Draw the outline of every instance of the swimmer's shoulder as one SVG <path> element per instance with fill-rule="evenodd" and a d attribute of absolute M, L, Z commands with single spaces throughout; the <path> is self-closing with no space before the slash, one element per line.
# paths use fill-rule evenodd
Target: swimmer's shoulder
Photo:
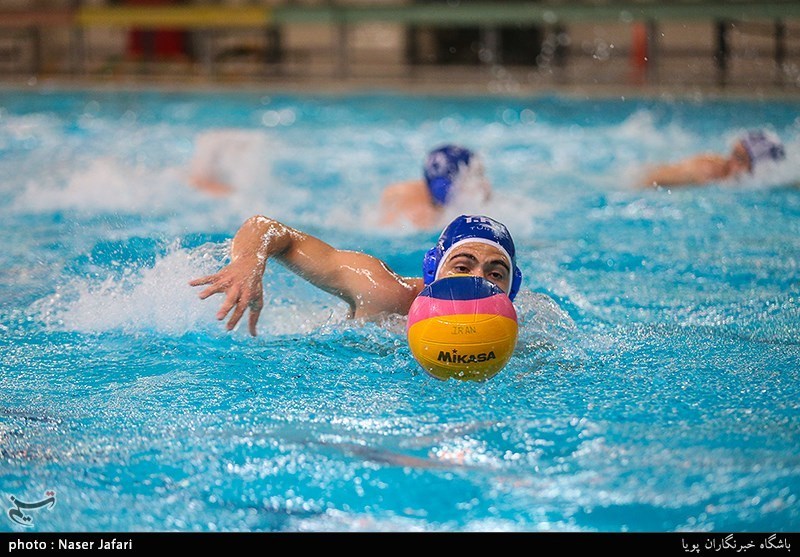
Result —
<path fill-rule="evenodd" d="M 424 181 L 420 179 L 397 182 L 386 186 L 383 193 L 384 197 L 429 197 L 429 193 L 426 185 Z"/>

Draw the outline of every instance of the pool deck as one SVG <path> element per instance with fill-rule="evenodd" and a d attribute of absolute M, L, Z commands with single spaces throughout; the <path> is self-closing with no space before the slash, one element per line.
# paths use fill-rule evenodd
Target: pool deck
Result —
<path fill-rule="evenodd" d="M 690 99 L 723 98 L 800 100 L 800 86 L 763 79 L 750 82 L 739 80 L 723 84 L 710 82 L 700 83 L 671 81 L 662 79 L 655 82 L 633 79 L 624 75 L 615 79 L 599 73 L 594 77 L 585 73 L 578 79 L 561 79 L 551 76 L 531 78 L 530 69 L 490 67 L 450 67 L 416 69 L 391 75 L 368 76 L 358 75 L 339 77 L 332 75 L 310 75 L 305 77 L 264 75 L 256 76 L 246 74 L 218 76 L 192 75 L 184 71 L 146 74 L 120 73 L 112 76 L 28 75 L 0 75 L 0 89 L 77 89 L 252 92 L 265 91 L 330 94 L 397 92 L 410 95 L 480 96 L 484 95 L 517 97 L 557 95 L 585 98 L 683 98 Z"/>

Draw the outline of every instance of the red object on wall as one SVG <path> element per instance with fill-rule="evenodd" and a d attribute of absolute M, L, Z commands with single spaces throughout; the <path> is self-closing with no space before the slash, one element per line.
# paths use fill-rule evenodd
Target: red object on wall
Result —
<path fill-rule="evenodd" d="M 648 63 L 649 49 L 647 27 L 645 23 L 637 22 L 632 25 L 632 36 L 630 56 L 630 61 L 632 73 L 632 81 L 635 83 L 640 83 L 644 81 Z"/>
<path fill-rule="evenodd" d="M 636 68 L 642 68 L 646 67 L 648 59 L 648 44 L 647 29 L 645 23 L 633 23 L 632 33 L 631 63 Z"/>
<path fill-rule="evenodd" d="M 178 59 L 187 57 L 187 33 L 179 29 L 159 29 L 155 30 L 134 28 L 129 31 L 127 50 L 129 56 L 136 58 Z M 125 0 L 125 5 L 138 6 L 177 5 L 182 2 L 174 0 Z"/>

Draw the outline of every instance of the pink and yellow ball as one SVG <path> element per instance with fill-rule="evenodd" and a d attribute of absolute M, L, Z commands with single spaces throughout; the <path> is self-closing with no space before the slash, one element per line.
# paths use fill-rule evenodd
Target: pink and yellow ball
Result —
<path fill-rule="evenodd" d="M 439 279 L 426 286 L 417 297 L 410 308 L 407 325 L 407 338 L 412 354 L 423 369 L 432 376 L 443 380 L 452 379 L 481 381 L 491 378 L 504 368 L 510 359 L 515 348 L 518 334 L 518 324 L 516 311 L 510 299 L 499 287 L 480 277 L 461 275 Z"/>

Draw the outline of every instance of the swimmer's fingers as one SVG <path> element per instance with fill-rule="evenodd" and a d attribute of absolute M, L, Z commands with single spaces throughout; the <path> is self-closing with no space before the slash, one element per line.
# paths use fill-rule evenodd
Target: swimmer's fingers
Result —
<path fill-rule="evenodd" d="M 247 298 L 245 295 L 241 295 L 236 302 L 235 308 L 227 324 L 227 328 L 229 331 L 233 329 L 239 321 L 248 307 L 247 302 Z"/>
<path fill-rule="evenodd" d="M 189 284 L 192 286 L 197 286 L 207 284 L 211 285 L 198 294 L 200 299 L 205 299 L 215 294 L 228 290 L 232 283 L 231 279 L 222 273 L 219 273 L 193 280 Z"/>
<path fill-rule="evenodd" d="M 241 293 L 235 303 L 235 309 L 229 320 L 227 327 L 228 330 L 232 330 L 236 325 L 244 314 L 247 309 L 256 309 L 260 310 L 262 306 L 261 299 L 261 294 L 252 292 L 249 288 L 246 287 L 241 290 Z"/>
<path fill-rule="evenodd" d="M 217 277 L 219 273 L 214 274 L 205 276 L 191 280 L 189 283 L 190 286 L 198 286 L 212 283 Z"/>
<path fill-rule="evenodd" d="M 200 299 L 205 299 L 212 295 L 223 292 L 225 293 L 225 299 L 216 315 L 217 320 L 223 320 L 231 312 L 226 326 L 227 330 L 233 330 L 249 308 L 251 310 L 248 327 L 251 334 L 256 336 L 256 326 L 263 304 L 263 294 L 260 288 L 256 288 L 247 281 L 235 280 L 236 274 L 232 270 L 224 269 L 218 273 L 194 279 L 189 282 L 190 286 L 210 285 L 199 294 Z"/>
<path fill-rule="evenodd" d="M 215 317 L 219 320 L 224 319 L 231 309 L 239 303 L 241 297 L 240 294 L 240 288 L 231 286 L 228 290 L 224 301 L 217 313 Z M 210 288 L 206 290 L 212 289 Z"/>
<path fill-rule="evenodd" d="M 257 335 L 256 326 L 260 316 L 261 310 L 261 306 L 256 307 L 250 306 L 249 325 L 249 331 L 251 335 L 255 337 Z"/>

